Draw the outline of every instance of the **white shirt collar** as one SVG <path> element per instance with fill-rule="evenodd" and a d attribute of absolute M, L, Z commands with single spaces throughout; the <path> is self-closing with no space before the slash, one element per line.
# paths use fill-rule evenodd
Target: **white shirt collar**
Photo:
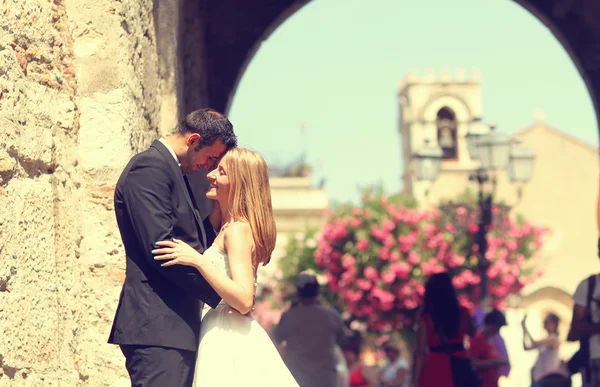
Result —
<path fill-rule="evenodd" d="M 179 162 L 179 160 L 175 152 L 168 142 L 167 142 L 165 138 L 161 137 L 159 140 L 167 149 L 171 154 L 180 167 L 181 167 L 181 164 Z"/>

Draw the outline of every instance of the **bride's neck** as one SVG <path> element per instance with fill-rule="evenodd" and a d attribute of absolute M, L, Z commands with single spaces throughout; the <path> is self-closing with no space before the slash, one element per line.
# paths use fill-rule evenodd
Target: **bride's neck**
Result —
<path fill-rule="evenodd" d="M 222 220 L 221 225 L 223 225 L 231 221 L 231 216 L 228 203 L 223 201 L 219 201 L 219 204 L 222 216 Z"/>

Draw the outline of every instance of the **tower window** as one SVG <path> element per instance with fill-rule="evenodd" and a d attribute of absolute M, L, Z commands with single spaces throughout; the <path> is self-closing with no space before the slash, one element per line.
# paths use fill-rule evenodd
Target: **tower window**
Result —
<path fill-rule="evenodd" d="M 444 107 L 437 112 L 437 134 L 438 144 L 441 148 L 443 153 L 443 160 L 452 160 L 457 159 L 457 126 L 456 117 L 453 111 L 446 107 Z"/>

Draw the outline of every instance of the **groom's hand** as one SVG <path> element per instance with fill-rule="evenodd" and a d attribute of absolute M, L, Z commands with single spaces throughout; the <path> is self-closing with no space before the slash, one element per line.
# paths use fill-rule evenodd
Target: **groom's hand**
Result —
<path fill-rule="evenodd" d="M 217 233 L 218 233 L 221 227 L 222 223 L 222 215 L 219 203 L 218 201 L 214 200 L 213 203 L 213 207 L 212 211 L 209 216 L 209 220 L 213 229 Z"/>

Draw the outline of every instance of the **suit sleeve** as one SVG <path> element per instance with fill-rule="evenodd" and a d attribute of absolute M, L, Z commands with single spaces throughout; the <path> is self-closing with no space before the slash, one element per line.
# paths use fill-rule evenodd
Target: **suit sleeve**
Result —
<path fill-rule="evenodd" d="M 130 170 L 123 188 L 123 197 L 134 232 L 142 250 L 143 259 L 161 275 L 173 284 L 197 297 L 214 308 L 221 299 L 196 269 L 186 266 L 176 265 L 169 267 L 161 267 L 159 261 L 154 260 L 152 250 L 156 247 L 154 242 L 172 239 L 173 224 L 171 219 L 172 211 L 171 195 L 175 184 L 164 167 L 163 162 L 149 158 L 137 162 Z"/>

